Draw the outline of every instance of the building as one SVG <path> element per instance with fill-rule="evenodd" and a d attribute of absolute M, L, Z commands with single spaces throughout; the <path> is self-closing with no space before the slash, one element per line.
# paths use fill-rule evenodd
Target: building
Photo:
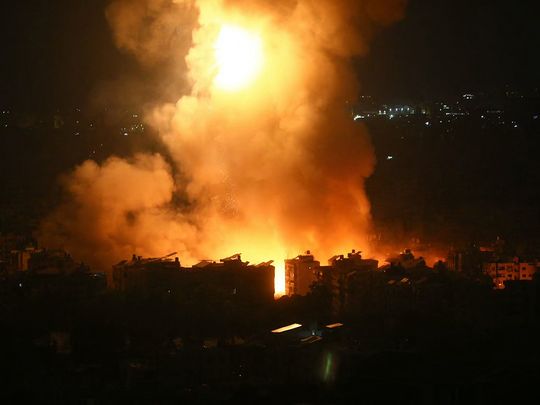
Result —
<path fill-rule="evenodd" d="M 505 289 L 505 282 L 515 280 L 528 281 L 532 281 L 534 275 L 538 270 L 538 263 L 535 261 L 521 261 L 516 256 L 513 260 L 505 259 L 483 263 L 483 272 L 490 277 L 493 281 L 495 289 Z"/>
<path fill-rule="evenodd" d="M 410 249 L 407 249 L 396 257 L 388 258 L 387 261 L 393 267 L 401 267 L 405 269 L 405 270 L 409 270 L 415 268 L 421 268 L 426 266 L 425 260 L 421 257 L 416 258 Z"/>
<path fill-rule="evenodd" d="M 11 250 L 11 260 L 12 268 L 16 271 L 29 271 L 29 264 L 31 257 L 35 254 L 39 252 L 39 251 L 32 247 L 19 250 Z"/>
<path fill-rule="evenodd" d="M 166 256 L 158 258 L 143 258 L 134 254 L 130 261 L 124 260 L 114 265 L 109 287 L 123 291 L 132 290 L 138 287 L 143 288 L 145 285 L 145 278 L 163 278 L 170 274 L 180 270 L 180 263 L 177 257 L 172 261 L 168 258 L 177 253 L 175 252 Z"/>
<path fill-rule="evenodd" d="M 310 292 L 310 288 L 312 284 L 318 281 L 319 275 L 320 262 L 315 260 L 309 249 L 304 255 L 300 255 L 292 259 L 285 260 L 285 291 L 286 295 L 305 295 Z"/>
<path fill-rule="evenodd" d="M 353 249 L 346 257 L 343 255 L 336 255 L 329 259 L 329 266 L 331 266 L 334 271 L 356 271 L 377 270 L 378 266 L 378 261 L 373 259 L 363 259 L 361 251 L 357 251 Z"/>
<path fill-rule="evenodd" d="M 267 262 L 256 265 L 251 265 L 247 262 L 242 262 L 240 253 L 223 259 L 218 262 L 207 260 L 202 261 L 191 267 L 182 267 L 178 258 L 171 259 L 172 254 L 159 258 L 143 258 L 134 255 L 130 261 L 125 260 L 113 266 L 112 283 L 111 287 L 123 291 L 137 293 L 145 295 L 166 294 L 186 294 L 194 292 L 217 294 L 222 297 L 234 297 L 241 300 L 256 301 L 272 301 L 274 296 L 274 281 L 275 269 L 271 262 Z"/>
<path fill-rule="evenodd" d="M 364 259 L 360 251 L 353 250 L 345 256 L 343 255 L 336 255 L 329 259 L 329 266 L 324 267 L 321 273 L 323 282 L 329 288 L 332 299 L 332 308 L 334 313 L 340 313 L 346 308 L 349 298 L 349 294 L 354 288 L 354 284 L 362 281 L 365 275 L 378 269 L 378 261 L 373 259 Z"/>
<path fill-rule="evenodd" d="M 452 271 L 461 272 L 463 272 L 464 268 L 465 255 L 462 251 L 451 250 L 448 254 L 446 260 L 446 264 L 448 269 Z"/>
<path fill-rule="evenodd" d="M 62 250 L 58 250 L 42 249 L 43 250 L 34 251 L 28 261 L 28 270 L 35 274 L 46 275 L 68 275 L 78 273 L 88 273 L 90 269 L 88 266 L 83 263 L 75 261 L 70 254 Z"/>
<path fill-rule="evenodd" d="M 0 233 L 0 271 L 6 273 L 10 273 L 29 270 L 29 261 L 32 255 L 38 251 L 34 246 L 33 241 L 27 237 L 12 234 L 4 235 Z"/>

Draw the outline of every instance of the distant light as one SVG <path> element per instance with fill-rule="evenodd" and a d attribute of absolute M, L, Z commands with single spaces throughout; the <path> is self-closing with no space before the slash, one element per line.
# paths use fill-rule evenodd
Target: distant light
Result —
<path fill-rule="evenodd" d="M 285 332 L 296 329 L 302 327 L 302 325 L 297 323 L 295 323 L 284 327 L 273 330 L 271 332 L 276 334 Z"/>
<path fill-rule="evenodd" d="M 344 326 L 342 323 L 335 323 L 327 325 L 326 324 L 326 328 L 332 329 Z"/>
<path fill-rule="evenodd" d="M 124 136 L 128 136 L 128 133 L 126 132 L 123 133 Z"/>
<path fill-rule="evenodd" d="M 20 283 L 18 285 L 21 289 L 23 285 L 24 284 Z"/>
<path fill-rule="evenodd" d="M 357 115 L 352 119 L 355 121 L 366 118 L 362 115 Z"/>
<path fill-rule="evenodd" d="M 431 125 L 429 121 L 426 121 L 425 124 L 426 126 L 430 126 Z"/>
<path fill-rule="evenodd" d="M 392 160 L 393 158 L 393 156 L 392 155 L 388 155 L 387 158 L 387 160 Z"/>
<path fill-rule="evenodd" d="M 392 115 L 391 113 L 389 116 L 390 119 L 393 119 L 394 117 L 393 113 Z"/>

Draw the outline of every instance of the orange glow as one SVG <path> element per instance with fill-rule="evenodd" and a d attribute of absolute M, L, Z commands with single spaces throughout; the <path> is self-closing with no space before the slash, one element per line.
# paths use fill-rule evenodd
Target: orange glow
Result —
<path fill-rule="evenodd" d="M 104 268 L 134 253 L 155 258 L 167 251 L 178 251 L 183 265 L 191 266 L 203 258 L 222 258 L 238 252 L 253 265 L 274 259 L 276 298 L 285 294 L 285 258 L 293 258 L 309 249 L 323 265 L 335 254 L 344 254 L 354 248 L 366 251 L 371 222 L 369 201 L 364 190 L 364 182 L 373 172 L 375 157 L 365 128 L 352 120 L 345 103 L 359 95 L 355 69 L 349 62 L 349 57 L 365 51 L 367 42 L 350 27 L 351 11 L 327 1 L 270 2 L 266 1 L 238 2 L 222 0 L 196 0 L 192 2 L 172 1 L 196 5 L 198 21 L 192 32 L 190 47 L 178 73 L 186 76 L 189 89 L 183 89 L 175 102 L 158 105 L 148 111 L 144 120 L 158 132 L 168 159 L 147 153 L 128 159 L 113 158 L 103 164 L 88 163 L 72 174 L 69 185 L 73 203 L 51 217 L 47 241 L 67 248 L 86 260 L 92 258 Z M 175 14 L 167 14 L 149 29 L 135 29 L 123 21 L 137 2 L 116 1 L 128 10 L 118 14 L 117 28 L 119 37 L 130 37 L 129 44 L 138 44 L 139 34 L 149 31 L 153 40 L 141 48 L 141 60 L 146 60 L 147 47 L 156 44 L 155 54 L 162 52 L 161 44 L 171 44 L 171 31 L 165 22 L 172 22 L 173 30 L 182 25 Z M 149 23 L 146 12 L 141 12 L 141 24 Z M 135 222 L 125 212 L 136 213 Z M 177 89 L 168 89 L 172 96 Z"/>
<path fill-rule="evenodd" d="M 242 89 L 251 83 L 261 71 L 263 61 L 262 42 L 259 36 L 244 29 L 233 25 L 223 25 L 214 46 L 214 51 L 218 69 L 218 73 L 214 80 L 214 84 L 220 89 L 228 91 L 234 91 Z"/>
<path fill-rule="evenodd" d="M 273 263 L 275 267 L 274 296 L 276 299 L 282 297 L 285 293 L 285 268 L 284 259 Z"/>

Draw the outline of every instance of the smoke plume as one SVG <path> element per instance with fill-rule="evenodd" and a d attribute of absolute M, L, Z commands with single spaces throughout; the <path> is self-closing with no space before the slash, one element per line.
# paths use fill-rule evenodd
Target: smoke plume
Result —
<path fill-rule="evenodd" d="M 45 242 L 63 246 L 87 260 L 109 265 L 134 253 L 154 256 L 177 251 L 184 262 L 220 257 L 240 252 L 250 261 L 281 260 L 310 248 L 322 259 L 347 249 L 365 247 L 370 227 L 370 206 L 363 185 L 374 169 L 375 161 L 372 145 L 364 127 L 353 121 L 346 103 L 357 99 L 359 86 L 350 62 L 352 57 L 366 53 L 371 39 L 380 28 L 401 18 L 404 7 L 403 0 L 193 0 L 116 0 L 106 10 L 117 45 L 145 64 L 157 63 L 173 51 L 175 32 L 193 32 L 189 45 L 177 44 L 178 53 L 187 48 L 184 65 L 190 82 L 191 92 L 178 96 L 177 103 L 155 106 L 146 118 L 158 131 L 171 156 L 168 164 L 161 156 L 136 156 L 128 161 L 112 157 L 100 166 L 91 161 L 85 162 L 64 179 L 68 200 L 45 220 L 42 228 Z M 249 85 L 236 91 L 219 88 L 215 81 L 219 68 L 216 64 L 214 45 L 223 25 L 240 27 L 261 37 L 264 59 L 260 73 Z"/>

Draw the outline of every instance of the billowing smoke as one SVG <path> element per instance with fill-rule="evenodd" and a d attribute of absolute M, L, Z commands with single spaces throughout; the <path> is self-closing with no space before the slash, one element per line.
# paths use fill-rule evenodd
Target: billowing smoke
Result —
<path fill-rule="evenodd" d="M 179 96 L 177 103 L 156 106 L 147 116 L 147 122 L 157 129 L 170 154 L 170 164 L 158 155 L 139 155 L 128 161 L 112 157 L 100 166 L 91 161 L 85 162 L 63 180 L 69 197 L 43 224 L 44 242 L 60 245 L 89 261 L 110 264 L 131 254 L 158 255 L 177 250 L 184 263 L 206 258 L 216 258 L 240 252 L 253 262 L 272 259 L 279 261 L 311 248 L 322 259 L 347 249 L 365 247 L 370 227 L 370 206 L 364 188 L 365 179 L 371 175 L 375 162 L 373 149 L 364 127 L 352 121 L 346 102 L 357 99 L 359 88 L 350 58 L 367 52 L 369 41 L 379 28 L 401 18 L 404 6 L 403 0 L 194 0 L 115 0 L 107 11 L 117 44 L 146 64 L 158 63 L 164 54 L 172 52 L 170 39 L 178 32 L 192 29 L 192 38 L 184 65 L 191 84 L 191 92 Z M 220 64 L 216 46 L 224 35 L 224 27 L 233 39 L 246 33 L 246 43 L 261 43 L 261 62 L 253 72 L 242 73 L 250 59 L 234 61 L 232 68 Z M 243 55 L 233 47 L 232 57 L 242 59 Z M 192 20 L 198 22 L 189 28 L 183 25 Z M 228 68 L 230 77 L 221 78 Z"/>

